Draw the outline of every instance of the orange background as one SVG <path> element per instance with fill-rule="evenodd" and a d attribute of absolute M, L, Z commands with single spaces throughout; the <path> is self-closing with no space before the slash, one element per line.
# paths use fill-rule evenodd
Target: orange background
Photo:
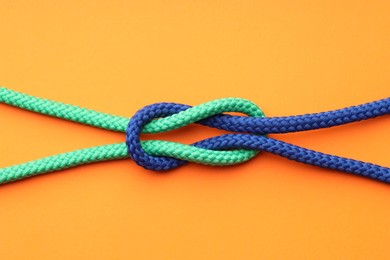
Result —
<path fill-rule="evenodd" d="M 262 107 L 269 117 L 323 111 L 371 101 L 390 96 L 389 80 L 390 58 L 390 1 L 70 1 L 8 1 L 0 0 L 0 84 L 17 91 L 115 114 L 131 116 L 141 106 L 160 101 L 174 101 L 193 105 L 221 97 L 241 97 L 251 99 Z M 0 186 L 0 259 L 384 259 L 390 256 L 390 186 L 379 182 L 301 164 L 265 153 L 243 165 L 225 168 L 209 167 L 191 164 L 166 174 L 157 174 L 142 169 L 129 160 L 93 164 Z M 59 120 L 24 111 L 0 104 L 1 138 L 0 163 L 2 167 L 84 147 L 123 141 L 124 135 Z M 389 148 L 390 117 L 377 119 L 326 130 L 274 136 L 278 139 L 325 152 L 390 166 Z M 221 133 L 217 131 L 194 126 L 158 137 L 187 143 Z"/>

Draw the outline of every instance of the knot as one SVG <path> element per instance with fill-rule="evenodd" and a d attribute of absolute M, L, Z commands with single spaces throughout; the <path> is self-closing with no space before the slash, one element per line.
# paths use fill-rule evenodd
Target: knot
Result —
<path fill-rule="evenodd" d="M 158 171 L 163 171 L 179 167 L 190 161 L 214 165 L 230 165 L 244 162 L 254 157 L 259 152 L 255 150 L 244 150 L 242 149 L 229 151 L 226 150 L 236 148 L 236 143 L 227 141 L 232 134 L 207 139 L 188 145 L 173 142 L 163 141 L 140 141 L 140 133 L 159 133 L 164 132 L 182 127 L 192 123 L 197 123 L 206 126 L 231 131 L 234 124 L 234 131 L 246 132 L 233 122 L 239 118 L 244 118 L 244 116 L 233 116 L 221 113 L 228 112 L 239 112 L 251 117 L 264 117 L 263 111 L 255 104 L 249 100 L 238 98 L 226 98 L 215 100 L 192 107 L 187 105 L 175 103 L 158 103 L 146 106 L 138 111 L 130 120 L 126 132 L 126 143 L 129 155 L 137 164 L 147 169 Z"/>
<path fill-rule="evenodd" d="M 375 101 L 364 104 L 323 112 L 293 116 L 271 117 L 265 117 L 260 108 L 250 101 L 237 98 L 220 99 L 193 107 L 174 103 L 159 103 L 145 107 L 136 113 L 130 121 L 127 117 L 111 115 L 72 105 L 40 98 L 21 93 L 0 87 L 0 102 L 16 107 L 51 116 L 109 130 L 126 132 L 126 143 L 110 144 L 77 150 L 40 159 L 17 165 L 0 168 L 0 184 L 17 180 L 48 172 L 56 171 L 88 163 L 126 158 L 130 155 L 139 165 L 152 170 L 169 170 L 190 161 L 213 165 L 228 165 L 240 163 L 251 159 L 260 151 L 268 152 L 295 161 L 324 168 L 346 172 L 390 183 L 390 168 L 370 163 L 318 152 L 265 136 L 270 134 L 298 132 L 337 126 L 390 114 L 390 98 Z M 191 123 L 198 123 L 203 125 L 237 133 L 223 135 L 203 140 L 190 145 L 164 141 L 140 141 L 140 134 L 164 132 L 184 126 Z M 240 112 L 248 116 L 235 116 L 223 114 L 225 112 Z"/>

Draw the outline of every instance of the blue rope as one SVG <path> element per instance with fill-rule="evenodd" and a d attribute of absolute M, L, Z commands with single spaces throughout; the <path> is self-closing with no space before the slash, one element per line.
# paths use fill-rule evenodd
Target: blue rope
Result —
<path fill-rule="evenodd" d="M 327 112 L 285 117 L 275 117 L 271 118 L 236 116 L 220 114 L 198 121 L 199 124 L 224 130 L 248 134 L 228 134 L 211 138 L 192 144 L 197 147 L 214 150 L 241 149 L 251 149 L 265 151 L 306 164 L 342 171 L 390 183 L 390 169 L 378 165 L 321 153 L 266 137 L 260 135 L 274 133 L 285 133 L 311 130 L 336 126 L 390 114 L 390 98 L 380 100 L 365 104 Z M 140 135 L 144 126 L 153 119 L 170 116 L 190 108 L 192 106 L 174 103 L 157 103 L 145 107 L 138 111 L 131 119 L 126 130 L 126 145 L 131 158 L 144 168 L 157 171 L 169 170 L 184 165 L 186 161 L 169 157 L 149 155 L 143 150 L 140 141 Z"/>

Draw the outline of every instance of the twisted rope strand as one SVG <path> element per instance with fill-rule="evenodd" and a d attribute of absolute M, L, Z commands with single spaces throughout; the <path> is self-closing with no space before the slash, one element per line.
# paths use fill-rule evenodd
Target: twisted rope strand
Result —
<path fill-rule="evenodd" d="M 16 107 L 34 112 L 59 118 L 100 128 L 114 131 L 125 132 L 126 126 L 129 120 L 130 119 L 122 116 L 116 116 L 105 113 L 99 112 L 89 109 L 50 100 L 36 97 L 21 93 L 2 87 L 0 87 L 0 103 L 4 103 Z"/>
<path fill-rule="evenodd" d="M 96 162 L 111 160 L 123 159 L 128 158 L 128 155 L 125 143 L 119 143 L 117 144 L 112 144 L 82 149 L 47 157 L 21 164 L 0 169 L 0 184 L 8 183 L 14 181 L 23 179 L 45 173 L 57 171 L 81 165 Z"/>

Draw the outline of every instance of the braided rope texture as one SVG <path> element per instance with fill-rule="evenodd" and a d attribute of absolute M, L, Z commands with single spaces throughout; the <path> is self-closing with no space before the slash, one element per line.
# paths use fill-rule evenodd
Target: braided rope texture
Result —
<path fill-rule="evenodd" d="M 287 117 L 266 118 L 260 108 L 248 100 L 233 98 L 221 99 L 209 102 L 193 107 L 186 105 L 174 103 L 159 103 L 147 106 L 137 112 L 130 120 L 126 117 L 116 116 L 62 103 L 39 98 L 24 94 L 4 88 L 0 88 L 0 102 L 17 107 L 36 112 L 92 126 L 114 131 L 126 132 L 126 143 L 112 144 L 78 150 L 0 169 L 0 184 L 17 180 L 43 173 L 55 171 L 79 165 L 93 162 L 126 158 L 129 154 L 136 163 L 148 169 L 161 171 L 178 167 L 189 161 L 213 165 L 230 165 L 244 162 L 254 157 L 260 150 L 270 152 L 300 162 L 326 168 L 338 170 L 364 176 L 386 182 L 390 182 L 390 169 L 372 164 L 322 153 L 310 150 L 269 138 L 263 135 L 270 133 L 282 133 L 304 131 L 335 126 L 385 115 L 390 113 L 390 98 L 380 100 L 357 106 L 326 112 Z M 198 123 L 210 127 L 247 134 L 229 134 L 211 138 L 189 145 L 164 141 L 139 141 L 140 133 L 155 133 L 168 131 L 182 127 L 191 123 Z M 231 116 L 222 112 L 240 112 L 247 116 Z"/>

